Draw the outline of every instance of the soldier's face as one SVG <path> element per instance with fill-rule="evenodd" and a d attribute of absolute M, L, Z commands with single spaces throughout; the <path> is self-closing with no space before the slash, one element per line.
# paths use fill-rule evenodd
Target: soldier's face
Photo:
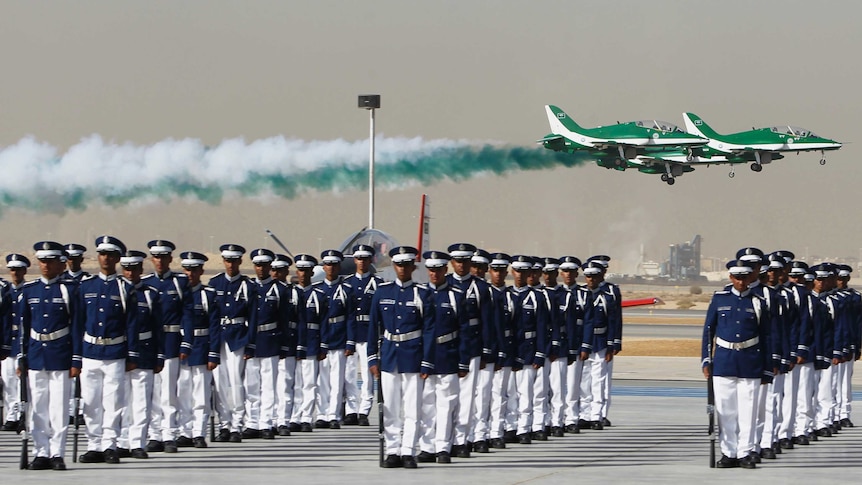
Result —
<path fill-rule="evenodd" d="M 491 283 L 495 286 L 500 287 L 504 286 L 507 274 L 506 268 L 490 268 L 491 279 Z"/>
<path fill-rule="evenodd" d="M 395 273 L 398 279 L 403 282 L 411 281 L 413 271 L 415 270 L 415 263 L 411 261 L 409 262 L 405 262 L 394 264 Z"/>
<path fill-rule="evenodd" d="M 80 271 L 83 259 L 83 256 L 76 256 L 72 257 L 68 257 L 67 264 L 68 268 L 72 271 Z"/>
<path fill-rule="evenodd" d="M 543 279 L 546 286 L 553 287 L 557 285 L 558 272 L 559 271 L 555 270 L 550 272 L 543 272 Z"/>
<path fill-rule="evenodd" d="M 475 276 L 481 279 L 485 279 L 486 275 L 488 271 L 488 264 L 481 263 L 483 264 L 473 264 L 471 269 L 471 273 Z"/>
<path fill-rule="evenodd" d="M 261 264 L 255 264 L 255 270 L 256 276 L 259 280 L 263 280 L 269 277 L 271 268 L 271 263 L 263 263 Z"/>
<path fill-rule="evenodd" d="M 456 259 L 452 258 L 451 262 L 454 273 L 462 277 L 470 274 L 472 264 L 470 258 L 462 258 Z"/>
<path fill-rule="evenodd" d="M 527 273 L 527 283 L 531 286 L 535 286 L 539 284 L 541 280 L 541 271 L 537 270 L 528 270 Z"/>
<path fill-rule="evenodd" d="M 296 268 L 296 272 L 299 282 L 303 287 L 307 286 L 311 283 L 311 279 L 313 272 L 313 268 Z"/>
<path fill-rule="evenodd" d="M 120 257 L 120 252 L 99 252 L 98 255 L 98 259 L 101 271 L 105 274 L 109 274 L 108 275 L 116 273 L 116 266 L 119 261 Z"/>
<path fill-rule="evenodd" d="M 123 276 L 134 284 L 140 282 L 143 271 L 143 264 L 131 266 L 123 266 Z"/>
<path fill-rule="evenodd" d="M 591 290 L 594 290 L 598 288 L 601 282 L 601 274 L 591 274 L 589 275 L 585 275 L 586 283 L 587 287 Z"/>
<path fill-rule="evenodd" d="M 25 274 L 26 275 L 27 271 L 27 267 L 19 267 L 15 268 L 10 268 L 10 278 L 14 284 L 20 284 L 24 279 Z"/>
<path fill-rule="evenodd" d="M 196 286 L 200 283 L 203 272 L 204 271 L 202 266 L 198 266 L 190 268 L 182 268 L 189 279 L 189 286 L 192 287 Z"/>
<path fill-rule="evenodd" d="M 511 271 L 515 287 L 524 287 L 527 283 L 529 273 L 531 273 L 531 270 L 519 270 L 513 268 Z"/>
<path fill-rule="evenodd" d="M 813 285 L 813 290 L 818 293 L 821 293 L 828 290 L 828 284 L 826 278 L 815 278 Z"/>
<path fill-rule="evenodd" d="M 446 266 L 442 266 L 437 268 L 428 268 L 429 280 L 432 285 L 438 286 L 445 282 L 446 272 Z"/>
<path fill-rule="evenodd" d="M 168 271 L 173 258 L 171 254 L 165 254 L 163 255 L 153 255 L 151 259 L 153 265 L 156 273 L 161 275 Z"/>
<path fill-rule="evenodd" d="M 279 268 L 275 269 L 271 269 L 271 276 L 275 279 L 282 282 L 286 282 L 289 275 L 289 268 Z"/>
<path fill-rule="evenodd" d="M 242 262 L 242 258 L 233 258 L 229 259 L 223 258 L 224 265 L 226 274 L 231 277 L 236 276 L 239 272 L 239 268 Z"/>
<path fill-rule="evenodd" d="M 743 275 L 735 274 L 731 274 L 730 277 L 733 287 L 737 292 L 741 293 L 748 288 L 751 274 L 741 274 Z"/>
<path fill-rule="evenodd" d="M 354 258 L 357 273 L 364 274 L 370 271 L 371 264 L 372 258 L 370 257 L 365 257 L 361 258 Z"/>
<path fill-rule="evenodd" d="M 848 287 L 849 279 L 849 277 L 840 277 L 842 278 L 838 278 L 836 282 L 837 288 L 844 290 Z"/>
<path fill-rule="evenodd" d="M 767 284 L 771 286 L 775 286 L 780 284 L 780 277 L 782 270 L 779 268 L 770 268 L 767 273 Z"/>
<path fill-rule="evenodd" d="M 576 280 L 578 275 L 578 270 L 565 270 L 561 271 L 564 284 L 568 286 L 572 286 L 576 284 Z"/>
<path fill-rule="evenodd" d="M 328 264 L 324 263 L 323 267 L 325 275 L 328 280 L 333 281 L 337 279 L 340 273 L 340 263 L 332 263 Z"/>
<path fill-rule="evenodd" d="M 39 264 L 41 275 L 46 279 L 50 280 L 60 275 L 64 271 L 65 265 L 59 258 L 52 258 L 48 259 L 40 259 Z"/>

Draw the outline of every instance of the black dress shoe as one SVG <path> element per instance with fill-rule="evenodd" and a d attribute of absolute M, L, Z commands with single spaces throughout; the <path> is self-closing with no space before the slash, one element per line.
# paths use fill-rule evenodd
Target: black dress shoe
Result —
<path fill-rule="evenodd" d="M 229 438 L 229 442 L 234 443 L 241 443 L 242 441 L 242 435 L 238 432 L 230 432 Z"/>
<path fill-rule="evenodd" d="M 836 431 L 841 431 L 842 428 L 840 420 L 836 420 L 835 422 L 834 420 L 832 427 L 834 427 Z"/>
<path fill-rule="evenodd" d="M 342 424 L 349 426 L 352 425 L 358 425 L 358 417 L 356 413 L 352 413 L 345 415 Z"/>
<path fill-rule="evenodd" d="M 444 464 L 452 463 L 451 462 L 451 457 L 449 453 L 445 451 L 440 451 L 442 452 L 437 453 L 436 459 L 437 463 Z"/>
<path fill-rule="evenodd" d="M 402 463 L 404 468 L 409 469 L 415 469 L 418 467 L 416 461 L 414 457 L 410 455 L 403 455 L 401 458 Z"/>
<path fill-rule="evenodd" d="M 470 446 L 465 444 L 466 445 L 461 445 L 453 446 L 453 453 L 456 457 L 461 458 L 471 458 Z"/>
<path fill-rule="evenodd" d="M 383 468 L 398 468 L 403 466 L 403 464 L 400 456 L 396 455 L 388 455 L 383 464 Z"/>
<path fill-rule="evenodd" d="M 783 452 L 781 447 L 779 443 L 777 442 L 772 444 L 772 450 L 776 455 L 778 454 L 782 454 Z"/>
<path fill-rule="evenodd" d="M 289 423 L 287 427 L 290 432 L 300 432 L 301 430 L 301 425 L 298 423 L 293 422 Z"/>
<path fill-rule="evenodd" d="M 489 444 L 491 448 L 498 449 L 505 449 L 506 447 L 506 443 L 504 439 L 502 438 L 495 438 L 491 439 Z"/>
<path fill-rule="evenodd" d="M 595 421 L 590 424 L 590 429 L 595 430 L 603 430 L 603 426 L 604 427 L 601 421 Z"/>
<path fill-rule="evenodd" d="M 129 449 L 127 448 L 117 448 L 117 452 L 119 457 L 122 458 L 127 458 L 131 457 L 131 453 Z"/>
<path fill-rule="evenodd" d="M 819 441 L 819 439 L 818 435 L 816 431 L 811 431 L 813 432 L 809 433 L 807 437 L 808 437 L 809 441 Z"/>
<path fill-rule="evenodd" d="M 291 434 L 289 427 L 284 425 L 280 425 L 277 429 L 277 434 L 280 436 L 290 436 Z"/>
<path fill-rule="evenodd" d="M 263 439 L 272 440 L 274 439 L 275 435 L 271 429 L 260 430 L 260 438 Z"/>
<path fill-rule="evenodd" d="M 47 470 L 52 468 L 51 461 L 48 457 L 36 457 L 27 467 L 28 470 Z"/>
<path fill-rule="evenodd" d="M 242 431 L 241 436 L 244 439 L 256 439 L 261 437 L 260 431 L 256 429 L 247 428 Z"/>
<path fill-rule="evenodd" d="M 505 443 L 518 443 L 519 441 L 516 430 L 509 430 L 504 432 L 504 434 L 503 439 Z"/>
<path fill-rule="evenodd" d="M 722 458 L 716 462 L 716 468 L 734 468 L 739 466 L 739 460 L 735 458 L 732 458 L 722 455 Z"/>
<path fill-rule="evenodd" d="M 179 436 L 176 441 L 176 445 L 179 447 L 193 447 L 194 443 L 192 439 L 189 437 L 183 436 Z"/>
<path fill-rule="evenodd" d="M 116 449 L 108 449 L 104 451 L 104 462 L 108 464 L 120 464 L 120 458 L 118 453 Z"/>
<path fill-rule="evenodd" d="M 155 440 L 149 440 L 146 446 L 146 451 L 151 452 L 165 452 L 165 447 L 164 442 L 159 441 Z"/>
<path fill-rule="evenodd" d="M 579 433 L 579 429 L 577 425 L 578 424 L 569 424 L 565 426 L 564 431 L 567 433 Z"/>
<path fill-rule="evenodd" d="M 756 463 L 761 463 L 762 460 L 760 454 L 756 452 L 752 451 L 753 452 L 750 452 L 748 456 L 752 458 L 755 462 Z"/>
<path fill-rule="evenodd" d="M 63 471 L 67 470 L 63 457 L 53 457 L 50 461 L 51 469 L 57 471 Z"/>
<path fill-rule="evenodd" d="M 532 437 L 534 440 L 541 441 L 547 441 L 548 439 L 546 434 L 543 430 L 541 431 L 535 431 L 532 433 Z"/>
<path fill-rule="evenodd" d="M 330 427 L 330 423 L 326 421 L 322 420 L 318 419 L 320 420 L 315 421 L 314 427 L 318 429 L 325 429 Z"/>
<path fill-rule="evenodd" d="M 425 451 L 421 451 L 416 458 L 416 462 L 428 463 L 432 463 L 436 461 L 436 457 L 434 453 L 429 452 Z"/>
<path fill-rule="evenodd" d="M 370 423 L 367 415 L 363 414 L 359 414 L 358 417 L 358 425 L 361 426 L 370 426 Z"/>
<path fill-rule="evenodd" d="M 524 433 L 518 435 L 518 443 L 521 444 L 531 444 L 532 440 L 531 439 L 530 433 Z"/>
<path fill-rule="evenodd" d="M 829 437 L 833 436 L 831 430 L 827 427 L 823 427 L 825 428 L 818 429 L 816 432 L 817 436 L 824 437 Z"/>
<path fill-rule="evenodd" d="M 551 436 L 556 437 L 564 437 L 565 435 L 562 427 L 552 427 L 551 430 Z"/>
<path fill-rule="evenodd" d="M 91 450 L 79 456 L 79 462 L 84 463 L 101 463 L 105 462 L 105 456 L 103 452 L 95 451 Z"/>
<path fill-rule="evenodd" d="M 601 419 L 601 423 L 602 423 L 604 427 L 611 427 L 611 423 L 606 417 Z"/>
<path fill-rule="evenodd" d="M 591 422 L 583 419 L 579 419 L 577 424 L 580 430 L 581 429 L 590 429 L 591 427 Z"/>
<path fill-rule="evenodd" d="M 850 428 L 854 427 L 853 423 L 852 422 L 849 418 L 844 418 L 840 420 L 840 425 L 843 427 Z"/>
<path fill-rule="evenodd" d="M 230 433 L 229 429 L 225 428 L 221 428 L 216 436 L 213 441 L 218 442 L 228 442 L 230 438 Z"/>
<path fill-rule="evenodd" d="M 801 445 L 809 445 L 810 443 L 808 437 L 804 435 L 800 435 L 800 436 L 795 437 L 795 443 Z"/>
<path fill-rule="evenodd" d="M 144 449 L 140 448 L 136 448 L 136 449 L 131 450 L 131 455 L 130 453 L 131 458 L 138 459 L 148 459 L 148 455 L 147 453 Z"/>
<path fill-rule="evenodd" d="M 339 429 L 341 428 L 340 424 L 338 420 L 333 420 L 329 422 L 329 426 L 327 426 L 331 429 Z"/>
<path fill-rule="evenodd" d="M 760 453 L 760 457 L 763 459 L 776 459 L 777 457 L 774 451 L 770 448 L 762 448 L 761 452 Z"/>
<path fill-rule="evenodd" d="M 196 448 L 207 448 L 208 446 L 206 441 L 204 437 L 201 436 L 193 438 L 193 446 Z"/>
<path fill-rule="evenodd" d="M 779 441 L 779 447 L 782 449 L 794 449 L 794 444 L 792 440 L 790 439 L 784 438 Z"/>
<path fill-rule="evenodd" d="M 17 432 L 19 428 L 20 422 L 18 421 L 13 421 L 9 420 L 11 421 L 6 421 L 0 429 L 0 430 L 5 431 L 12 431 Z M 46 458 L 44 459 L 46 460 L 51 461 Z M 27 469 L 31 469 L 33 468 L 29 468 Z M 50 462 L 49 465 L 50 467 Z"/>
<path fill-rule="evenodd" d="M 301 423 L 301 426 L 300 431 L 303 432 L 311 432 L 313 431 L 313 427 L 311 423 Z"/>
<path fill-rule="evenodd" d="M 473 451 L 477 453 L 490 453 L 490 448 L 487 440 L 480 441 L 474 442 L 473 447 Z"/>
<path fill-rule="evenodd" d="M 169 441 L 164 442 L 164 452 L 167 453 L 177 453 L 178 451 L 178 446 L 177 442 L 173 440 L 169 440 Z"/>
<path fill-rule="evenodd" d="M 756 454 L 753 453 L 739 460 L 739 466 L 748 469 L 752 469 L 756 468 L 756 459 L 755 461 Z"/>

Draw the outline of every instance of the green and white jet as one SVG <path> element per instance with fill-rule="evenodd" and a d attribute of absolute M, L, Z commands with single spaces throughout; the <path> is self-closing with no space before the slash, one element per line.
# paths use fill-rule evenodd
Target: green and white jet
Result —
<path fill-rule="evenodd" d="M 649 157 L 681 153 L 684 158 L 691 158 L 696 147 L 705 146 L 708 140 L 686 132 L 677 126 L 670 123 L 654 120 L 633 121 L 592 128 L 584 128 L 580 126 L 558 107 L 546 104 L 545 108 L 552 133 L 537 141 L 547 149 L 569 153 L 586 153 L 600 166 L 611 169 L 624 170 L 628 168 L 645 168 L 639 157 Z M 676 162 L 668 160 L 662 163 L 664 171 L 661 177 L 671 185 L 674 177 L 694 169 L 686 166 L 686 162 Z M 654 168 L 648 167 L 647 173 L 658 173 Z"/>
<path fill-rule="evenodd" d="M 833 140 L 821 137 L 807 129 L 786 125 L 761 128 L 725 135 L 718 134 L 699 117 L 692 113 L 684 113 L 683 118 L 688 132 L 709 140 L 707 145 L 695 151 L 696 156 L 705 160 L 727 160 L 711 163 L 734 163 L 751 162 L 750 168 L 756 172 L 760 172 L 765 164 L 783 157 L 782 153 L 820 151 L 821 155 L 820 165 L 826 164 L 825 152 L 840 149 L 843 144 Z M 728 176 L 734 177 L 733 169 Z"/>

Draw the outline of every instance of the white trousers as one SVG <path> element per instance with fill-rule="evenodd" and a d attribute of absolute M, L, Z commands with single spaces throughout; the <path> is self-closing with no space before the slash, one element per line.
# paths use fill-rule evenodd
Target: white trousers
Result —
<path fill-rule="evenodd" d="M 362 414 L 367 416 L 371 410 L 373 402 L 373 379 L 369 371 L 367 355 L 367 343 L 363 342 L 358 342 L 355 346 L 355 353 L 347 358 L 345 368 L 345 414 Z"/>
<path fill-rule="evenodd" d="M 193 366 L 183 365 L 180 370 L 178 385 L 179 391 L 179 435 L 189 438 L 206 437 L 206 428 L 210 413 L 211 384 L 213 372 L 207 370 L 207 365 L 199 365 Z"/>
<path fill-rule="evenodd" d="M 581 398 L 580 397 L 582 372 L 584 366 L 584 362 L 579 359 L 567 367 L 566 380 L 565 425 L 577 424 L 580 417 Z"/>
<path fill-rule="evenodd" d="M 178 431 L 178 394 L 177 385 L 179 376 L 180 362 L 178 357 L 165 359 L 162 371 L 154 376 L 154 381 L 149 430 L 149 439 L 157 441 L 172 441 L 176 439 Z"/>
<path fill-rule="evenodd" d="M 530 365 L 526 365 L 520 370 L 514 373 L 517 382 L 518 398 L 518 415 L 517 434 L 524 434 L 530 432 L 533 422 L 533 413 L 534 409 L 533 402 L 533 395 L 537 378 L 537 370 Z"/>
<path fill-rule="evenodd" d="M 474 357 L 469 360 L 469 370 L 465 377 L 460 378 L 459 387 L 459 408 L 455 424 L 454 445 L 463 445 L 472 437 L 475 424 L 475 396 L 477 388 L 481 358 L 479 357 Z"/>
<path fill-rule="evenodd" d="M 761 385 L 759 379 L 714 376 L 713 381 L 716 399 L 716 413 L 718 417 L 720 446 L 723 454 L 731 458 L 743 458 L 755 450 L 756 414 L 756 406 L 758 390 Z"/>
<path fill-rule="evenodd" d="M 28 370 L 29 390 L 31 404 L 27 414 L 28 426 L 33 442 L 35 456 L 48 458 L 63 457 L 65 453 L 68 419 L 67 405 L 72 388 L 68 370 L 50 371 Z"/>
<path fill-rule="evenodd" d="M 429 375 L 423 384 L 419 429 L 420 434 L 419 443 L 420 450 L 431 453 L 436 453 L 444 451 L 449 452 L 451 448 L 455 415 L 457 410 L 459 393 L 459 378 L 457 374 L 448 374 L 446 375 Z"/>
<path fill-rule="evenodd" d="M 3 383 L 3 393 L 2 397 L 5 409 L 5 421 L 18 421 L 20 418 L 20 381 L 16 373 L 18 365 L 18 360 L 16 356 L 9 356 L 0 363 L 0 377 Z"/>
<path fill-rule="evenodd" d="M 506 420 L 508 412 L 508 404 L 510 400 L 517 402 L 517 394 L 510 395 L 510 381 L 514 381 L 511 367 L 503 367 L 499 370 L 495 371 L 491 389 L 490 420 L 490 428 L 489 435 L 491 439 L 502 438 L 505 430 L 514 428 L 506 428 Z"/>
<path fill-rule="evenodd" d="M 276 385 L 276 426 L 287 426 L 290 422 L 294 406 L 294 391 L 296 368 L 296 357 L 286 357 L 279 360 Z"/>
<path fill-rule="evenodd" d="M 533 410 L 532 431 L 543 431 L 548 420 L 548 409 L 549 373 L 548 360 L 546 360 L 544 365 L 536 370 L 536 377 L 534 381 L 533 394 Z"/>
<path fill-rule="evenodd" d="M 778 429 L 782 420 L 782 395 L 784 387 L 785 374 L 779 374 L 773 377 L 773 382 L 761 387 L 761 391 L 765 396 L 765 411 L 762 425 L 758 422 L 759 434 L 759 444 L 758 449 L 769 448 L 778 441 Z"/>
<path fill-rule="evenodd" d="M 328 422 L 342 419 L 342 403 L 344 388 L 345 371 L 346 357 L 345 352 L 342 348 L 341 350 L 331 350 L 327 351 L 327 357 L 322 363 L 321 369 L 318 378 L 318 393 L 320 398 L 318 402 L 318 418 Z"/>
<path fill-rule="evenodd" d="M 278 364 L 279 356 L 255 357 L 246 360 L 245 379 L 244 383 L 246 398 L 245 404 L 246 412 L 245 427 L 251 429 L 270 429 L 275 424 L 275 398 Z"/>
<path fill-rule="evenodd" d="M 566 396 L 566 392 L 568 363 L 565 357 L 561 357 L 552 362 L 546 362 L 546 366 L 549 367 L 549 392 L 550 396 L 549 405 L 549 424 L 553 427 L 561 427 L 565 425 Z"/>
<path fill-rule="evenodd" d="M 104 451 L 108 449 L 116 449 L 121 427 L 122 408 L 126 405 L 125 396 L 125 359 L 101 360 L 82 358 L 81 385 L 82 404 L 88 439 L 88 451 Z"/>
<path fill-rule="evenodd" d="M 296 423 L 310 423 L 314 420 L 315 404 L 315 398 L 317 386 L 317 377 L 319 366 L 315 355 L 298 361 L 296 368 L 294 394 L 295 400 L 291 422 Z"/>
<path fill-rule="evenodd" d="M 850 419 L 852 396 L 852 387 L 851 380 L 853 375 L 854 361 L 850 360 L 842 363 L 837 366 L 839 369 L 837 387 L 837 409 L 836 420 L 845 419 Z"/>
<path fill-rule="evenodd" d="M 467 440 L 474 442 L 484 441 L 490 439 L 490 417 L 492 386 L 495 373 L 494 369 L 495 364 L 489 363 L 482 367 L 478 371 L 477 386 L 475 396 L 475 411 L 473 419 L 474 427 L 472 438 Z"/>
<path fill-rule="evenodd" d="M 244 346 L 232 352 L 227 343 L 221 343 L 220 364 L 213 372 L 217 395 L 217 411 L 221 428 L 228 429 L 232 432 L 240 432 L 243 426 L 243 417 L 245 410 L 244 381 L 244 374 L 246 363 L 244 359 Z"/>
<path fill-rule="evenodd" d="M 150 406 L 152 398 L 154 383 L 154 373 L 152 369 L 136 369 L 126 372 L 124 381 L 126 400 L 126 404 L 122 411 L 122 430 L 119 439 L 119 447 L 132 450 L 145 447 L 148 434 L 148 428 L 150 413 Z"/>
<path fill-rule="evenodd" d="M 785 374 L 784 381 L 782 405 L 782 418 L 778 429 L 777 440 L 794 438 L 794 427 L 796 420 L 796 413 L 797 399 L 799 384 L 799 366 L 795 366 L 789 373 Z"/>
<path fill-rule="evenodd" d="M 798 364 L 794 369 L 795 372 L 798 368 L 798 377 L 799 375 L 795 415 L 796 419 L 794 429 L 794 436 L 806 435 L 814 430 L 814 420 L 816 392 L 816 385 L 815 374 L 819 372 L 814 369 L 813 361 L 802 364 Z"/>
<path fill-rule="evenodd" d="M 606 363 L 607 369 L 607 377 L 606 384 L 604 388 L 604 400 L 600 414 L 602 418 L 606 418 L 608 415 L 609 409 L 611 405 L 611 393 L 612 383 L 613 367 L 614 361 L 612 360 Z M 613 352 L 613 349 L 607 350 Z"/>
<path fill-rule="evenodd" d="M 606 386 L 608 385 L 607 362 L 605 362 L 605 357 L 607 349 L 590 353 L 588 359 L 583 361 L 584 365 L 581 380 L 581 407 L 580 412 L 581 418 L 590 421 L 600 421 L 602 417 L 602 410 L 605 409 L 604 405 Z"/>
<path fill-rule="evenodd" d="M 834 418 L 832 413 L 835 406 L 833 390 L 833 380 L 836 366 L 830 365 L 829 367 L 815 372 L 816 390 L 814 428 L 819 429 L 825 428 L 834 423 Z"/>
<path fill-rule="evenodd" d="M 418 420 L 421 398 L 423 390 L 423 382 L 418 373 L 397 373 L 381 372 L 381 383 L 384 400 L 384 414 L 383 419 L 384 429 L 385 455 L 392 455 L 413 456 L 418 443 Z"/>

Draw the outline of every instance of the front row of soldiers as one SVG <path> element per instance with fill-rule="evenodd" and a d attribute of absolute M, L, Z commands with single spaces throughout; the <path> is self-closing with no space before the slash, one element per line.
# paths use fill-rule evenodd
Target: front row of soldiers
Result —
<path fill-rule="evenodd" d="M 852 267 L 825 262 L 812 266 L 796 260 L 790 251 L 777 251 L 766 255 L 759 248 L 742 248 L 727 266 L 732 284 L 714 294 L 706 316 L 702 348 L 703 375 L 712 377 L 722 457 L 715 465 L 720 468 L 753 468 L 764 459 L 774 459 L 786 450 L 833 436 L 843 428 L 853 426 L 850 416 L 852 391 L 851 384 L 854 362 L 859 359 L 862 348 L 862 297 L 858 291 L 848 287 Z"/>
<path fill-rule="evenodd" d="M 288 281 L 291 258 L 258 248 L 250 253 L 257 277 L 251 280 L 238 272 L 245 249 L 232 243 L 220 247 L 225 269 L 206 285 L 201 282 L 206 256 L 195 252 L 181 253 L 184 275 L 169 270 L 175 245 L 160 239 L 147 244 L 156 272 L 143 277 L 144 252 L 127 250 L 121 241 L 107 235 L 96 240 L 100 272 L 90 276 L 79 270 L 84 247 L 46 241 L 33 245 L 42 278 L 24 284 L 23 275 L 30 261 L 18 254 L 6 258 L 14 281 L 2 291 L 4 371 L 17 359 L 18 372 L 28 373 L 30 410 L 26 418 L 33 437 L 35 458 L 29 468 L 63 470 L 72 385 L 79 389 L 88 440 L 82 463 L 119 463 L 121 457 L 147 458 L 147 452 L 176 452 L 182 446 L 206 447 L 205 430 L 210 411 L 212 380 L 220 428 L 215 440 L 235 442 L 346 424 L 367 425 L 373 398 L 371 374 L 379 376 L 385 403 L 386 467 L 415 467 L 417 460 L 445 462 L 515 442 L 524 443 L 606 426 L 613 355 L 621 350 L 620 289 L 603 281 L 609 257 L 595 256 L 582 265 L 587 285 L 575 283 L 582 262 L 571 256 L 558 259 L 488 253 L 464 243 L 424 254 L 431 282 L 426 286 L 411 283 L 418 251 L 405 245 L 389 251 L 397 278 L 388 284 L 370 273 L 375 248 L 363 244 L 352 248 L 357 274 L 340 277 L 341 252 L 330 250 L 321 253 L 324 281 L 310 283 L 318 259 L 304 253 L 295 257 L 297 284 Z M 505 286 L 510 266 L 515 285 Z M 490 268 L 491 284 L 482 278 Z"/>

